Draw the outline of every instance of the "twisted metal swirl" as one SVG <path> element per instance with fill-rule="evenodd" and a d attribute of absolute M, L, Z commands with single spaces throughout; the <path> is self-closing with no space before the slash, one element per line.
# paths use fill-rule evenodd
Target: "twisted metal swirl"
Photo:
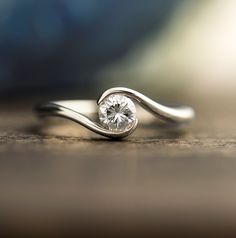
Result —
<path fill-rule="evenodd" d="M 128 88 L 120 87 L 115 87 L 117 88 L 112 88 L 105 91 L 98 100 L 97 103 L 92 100 L 83 100 L 61 101 L 50 102 L 36 106 L 36 111 L 40 117 L 51 116 L 61 117 L 69 119 L 79 124 L 96 133 L 106 137 L 113 138 L 123 138 L 131 134 L 136 128 L 138 124 L 138 119 L 136 118 L 135 122 L 131 128 L 126 129 L 122 131 L 112 131 L 107 129 L 102 126 L 97 122 L 89 118 L 89 116 L 98 118 L 97 114 L 98 106 L 109 96 L 115 94 L 120 94 L 125 96 L 131 99 L 146 110 L 151 113 L 155 116 L 160 118 L 168 122 L 177 123 L 185 123 L 190 121 L 194 118 L 195 114 L 194 110 L 190 107 L 185 106 L 179 107 L 170 107 L 162 105 L 158 103 L 144 95 L 134 90 Z"/>

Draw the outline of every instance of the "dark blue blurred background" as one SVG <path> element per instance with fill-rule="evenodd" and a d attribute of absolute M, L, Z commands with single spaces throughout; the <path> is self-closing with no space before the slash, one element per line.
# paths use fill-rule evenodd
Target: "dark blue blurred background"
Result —
<path fill-rule="evenodd" d="M 153 31 L 160 30 L 165 24 L 175 7 L 181 0 L 0 0 L 0 96 L 5 97 L 9 95 L 17 95 L 30 96 L 36 93 L 52 93 L 56 94 L 76 90 L 78 92 L 90 91 L 98 86 L 94 83 L 93 78 L 97 71 L 114 60 L 123 56 L 137 44 Z"/>

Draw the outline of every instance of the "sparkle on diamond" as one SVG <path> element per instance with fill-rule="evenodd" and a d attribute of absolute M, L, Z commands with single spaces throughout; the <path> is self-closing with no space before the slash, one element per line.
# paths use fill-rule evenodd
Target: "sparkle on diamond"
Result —
<path fill-rule="evenodd" d="M 125 96 L 118 94 L 108 96 L 100 105 L 99 108 L 99 118 L 103 126 L 108 129 L 112 131 L 123 131 L 132 127 L 134 124 L 136 120 L 136 109 L 134 104 L 131 99 Z"/>

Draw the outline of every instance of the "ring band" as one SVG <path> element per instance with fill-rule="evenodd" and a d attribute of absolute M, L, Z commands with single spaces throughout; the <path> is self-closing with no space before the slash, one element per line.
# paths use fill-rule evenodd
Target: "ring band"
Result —
<path fill-rule="evenodd" d="M 85 127 L 98 134 L 111 138 L 123 138 L 131 134 L 136 128 L 138 124 L 138 118 L 141 122 L 143 120 L 145 111 L 149 112 L 153 115 L 165 121 L 179 124 L 189 122 L 195 118 L 195 111 L 190 107 L 185 106 L 177 107 L 170 107 L 159 104 L 146 96 L 134 90 L 128 88 L 119 87 L 115 88 L 112 88 L 104 92 L 98 100 L 97 102 L 93 100 L 79 100 L 57 101 L 50 102 L 36 106 L 36 112 L 40 117 L 51 116 L 61 117 L 69 119 Z M 148 121 L 147 118 L 144 120 Z"/>

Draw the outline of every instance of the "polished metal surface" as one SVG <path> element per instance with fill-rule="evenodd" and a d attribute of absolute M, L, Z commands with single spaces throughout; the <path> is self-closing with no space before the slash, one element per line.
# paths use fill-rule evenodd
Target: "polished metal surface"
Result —
<path fill-rule="evenodd" d="M 132 127 L 126 130 L 122 131 L 111 131 L 107 129 L 102 127 L 99 123 L 96 122 L 98 118 L 98 107 L 104 100 L 104 99 L 113 94 L 120 94 L 128 97 L 134 101 L 138 105 L 137 109 L 143 114 L 144 110 L 141 111 L 139 106 L 140 106 L 155 116 L 164 120 L 168 122 L 177 123 L 183 123 L 190 122 L 195 116 L 194 110 L 190 107 L 170 107 L 162 105 L 156 102 L 144 95 L 134 90 L 122 87 L 118 87 L 116 88 L 112 88 L 104 92 L 98 100 L 97 103 L 93 100 L 83 100 L 61 101 L 55 101 L 40 105 L 36 107 L 36 111 L 40 117 L 51 116 L 61 117 L 69 119 L 81 125 L 98 134 L 111 138 L 122 138 L 127 136 L 131 134 L 136 128 L 138 124 L 138 118 Z"/>

